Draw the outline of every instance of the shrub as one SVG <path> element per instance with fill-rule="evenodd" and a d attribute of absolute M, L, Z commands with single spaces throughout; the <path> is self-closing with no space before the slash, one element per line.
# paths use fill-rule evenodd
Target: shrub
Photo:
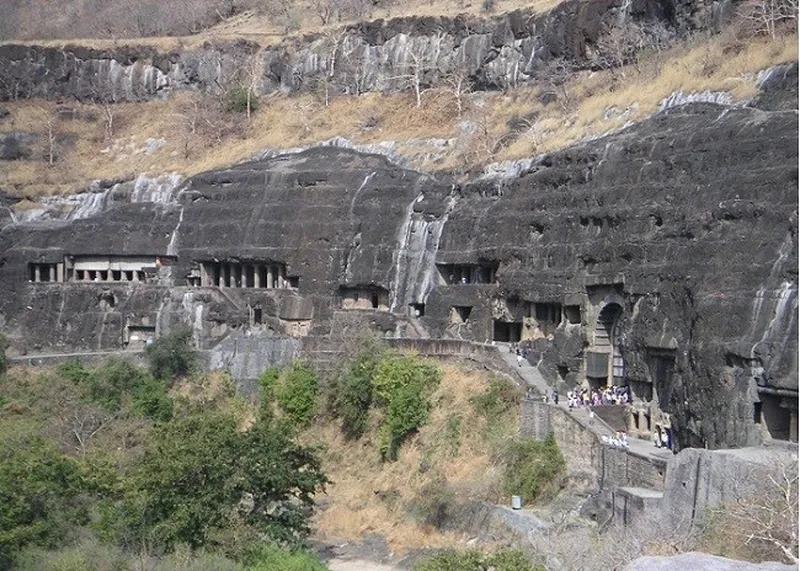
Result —
<path fill-rule="evenodd" d="M 385 419 L 380 431 L 380 448 L 383 460 L 395 460 L 399 449 L 405 439 L 427 421 L 431 406 L 430 395 L 441 379 L 441 373 L 438 368 L 411 355 L 401 355 L 387 357 L 378 364 L 373 379 L 373 388 L 377 402 L 385 407 Z"/>
<path fill-rule="evenodd" d="M 360 438 L 366 429 L 369 410 L 373 402 L 373 391 L 372 380 L 378 365 L 387 353 L 386 348 L 373 338 L 365 338 L 360 341 L 355 356 L 347 362 L 340 373 L 334 377 L 331 388 L 331 408 L 334 415 L 342 419 L 342 431 L 346 439 L 351 440 Z"/>
<path fill-rule="evenodd" d="M 143 369 L 123 360 L 110 358 L 105 364 L 94 369 L 88 369 L 79 362 L 65 363 L 59 366 L 58 371 L 61 377 L 70 381 L 81 388 L 85 400 L 99 405 L 110 412 L 117 412 L 124 406 L 128 397 L 134 411 L 143 416 L 160 421 L 165 421 L 172 417 L 173 401 L 168 395 L 166 385 L 163 381 L 155 379 Z"/>
<path fill-rule="evenodd" d="M 235 113 L 247 113 L 249 104 L 249 112 L 254 112 L 258 109 L 259 101 L 257 94 L 246 87 L 238 85 L 229 89 L 225 98 L 225 107 L 228 112 Z"/>
<path fill-rule="evenodd" d="M 252 558 L 253 562 L 246 567 L 246 571 L 325 571 L 327 569 L 316 555 L 300 549 L 292 551 L 285 549 L 273 544 L 269 544 L 256 551 Z"/>
<path fill-rule="evenodd" d="M 547 571 L 541 566 L 534 566 L 526 557 L 524 553 L 518 550 L 503 550 L 493 554 L 488 554 L 475 550 L 458 551 L 454 550 L 446 550 L 429 559 L 421 561 L 414 566 L 414 571 L 487 571 L 491 569 L 495 571 Z"/>
<path fill-rule="evenodd" d="M 560 451 L 552 433 L 547 439 L 543 440 L 528 439 L 512 443 L 506 453 L 506 468 L 504 476 L 504 490 L 507 495 L 520 495 L 526 502 L 551 497 L 558 491 L 561 481 L 561 477 L 565 471 L 566 463 Z"/>
<path fill-rule="evenodd" d="M 522 391 L 519 387 L 509 380 L 496 377 L 492 377 L 489 381 L 488 387 L 481 394 L 470 397 L 470 402 L 476 412 L 489 420 L 495 419 L 504 413 L 519 405 L 522 395 Z"/>
<path fill-rule="evenodd" d="M 169 382 L 178 377 L 188 375 L 195 365 L 196 357 L 193 347 L 192 332 L 188 327 L 183 326 L 175 329 L 165 336 L 155 340 L 152 344 L 147 347 L 146 351 L 150 366 L 151 373 L 155 379 Z"/>
<path fill-rule="evenodd" d="M 280 408 L 293 425 L 303 427 L 308 425 L 316 413 L 319 384 L 316 372 L 306 364 L 295 361 L 283 375 L 275 390 L 275 397 Z"/>
<path fill-rule="evenodd" d="M 442 529 L 452 514 L 454 504 L 456 499 L 456 495 L 453 489 L 443 477 L 439 477 L 422 487 L 418 495 L 410 504 L 410 512 L 413 517 L 424 524 L 432 526 L 438 529 Z"/>

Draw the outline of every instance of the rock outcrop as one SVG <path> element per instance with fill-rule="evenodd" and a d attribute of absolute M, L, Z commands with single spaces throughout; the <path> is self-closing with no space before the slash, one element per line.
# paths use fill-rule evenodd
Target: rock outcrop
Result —
<path fill-rule="evenodd" d="M 670 415 L 676 447 L 724 447 L 757 444 L 766 432 L 778 439 L 796 438 L 797 356 L 797 100 L 790 88 L 796 67 L 783 71 L 753 107 L 733 108 L 704 102 L 671 108 L 622 132 L 547 155 L 511 178 L 486 178 L 455 186 L 395 165 L 383 157 L 336 148 L 321 148 L 249 162 L 164 184 L 116 182 L 81 200 L 92 207 L 5 225 L 0 232 L 0 317 L 16 351 L 41 353 L 131 347 L 182 322 L 192 326 L 198 345 L 210 348 L 235 330 L 282 337 L 321 335 L 347 338 L 368 327 L 390 336 L 529 342 L 543 376 L 564 389 L 578 383 L 629 383 L 636 399 Z"/>
<path fill-rule="evenodd" d="M 789 571 L 795 569 L 795 566 L 773 562 L 753 563 L 725 558 L 701 553 L 692 552 L 669 557 L 661 556 L 649 556 L 638 558 L 626 567 L 624 571 L 693 571 L 701 569 L 705 571 Z"/>
<path fill-rule="evenodd" d="M 165 96 L 170 90 L 188 88 L 217 92 L 243 82 L 249 85 L 253 68 L 264 93 L 326 89 L 348 93 L 409 89 L 415 81 L 426 87 L 440 83 L 445 76 L 454 72 L 465 74 L 471 86 L 481 89 L 503 89 L 536 80 L 537 74 L 548 61 L 560 57 L 580 68 L 593 65 L 599 39 L 608 27 L 630 21 L 659 26 L 661 40 L 719 26 L 729 11 L 729 1 L 687 0 L 594 0 L 590 2 L 568 0 L 547 12 L 520 10 L 487 19 L 466 15 L 451 17 L 408 17 L 362 23 L 321 34 L 290 38 L 262 50 L 248 41 L 206 43 L 197 49 L 162 52 L 150 47 L 122 47 L 111 51 L 70 45 L 63 48 L 10 44 L 0 46 L 0 100 L 39 97 L 111 102 L 138 101 Z"/>

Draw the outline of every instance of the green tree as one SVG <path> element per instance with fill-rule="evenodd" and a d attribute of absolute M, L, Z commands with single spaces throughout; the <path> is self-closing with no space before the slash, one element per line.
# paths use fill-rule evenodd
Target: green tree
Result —
<path fill-rule="evenodd" d="M 124 501 L 113 510 L 106 510 L 107 525 L 120 541 L 169 550 L 181 542 L 195 549 L 212 543 L 215 533 L 239 521 L 257 531 L 282 542 L 294 542 L 308 533 L 308 520 L 313 504 L 313 494 L 327 482 L 314 451 L 294 443 L 282 426 L 271 421 L 258 421 L 249 431 L 241 431 L 232 415 L 222 412 L 194 409 L 155 429 L 136 472 L 128 481 Z"/>
<path fill-rule="evenodd" d="M 155 340 L 146 350 L 151 372 L 154 378 L 168 382 L 178 377 L 188 375 L 192 370 L 197 359 L 193 347 L 192 331 L 188 327 L 182 326 L 176 328 L 167 335 Z"/>
<path fill-rule="evenodd" d="M 73 530 L 87 521 L 87 513 L 80 470 L 75 462 L 59 453 L 55 445 L 39 436 L 36 425 L 20 420 L 5 420 L 0 425 L 0 568 L 6 568 L 20 548 L 29 545 L 55 547 L 68 538 Z"/>
<path fill-rule="evenodd" d="M 316 413 L 319 388 L 318 378 L 313 368 L 303 362 L 295 361 L 281 376 L 275 390 L 275 397 L 280 408 L 292 424 L 298 427 L 304 427 L 308 425 Z"/>
<path fill-rule="evenodd" d="M 408 436 L 417 430 L 427 421 L 431 406 L 430 396 L 441 380 L 441 372 L 437 367 L 411 355 L 392 355 L 382 360 L 376 367 L 372 383 L 376 401 L 385 408 L 385 420 L 380 432 L 380 445 L 383 458 L 390 460 L 396 459 L 399 448 Z"/>
<path fill-rule="evenodd" d="M 360 438 L 366 430 L 369 410 L 373 402 L 373 391 L 372 380 L 379 363 L 387 354 L 386 348 L 376 339 L 370 337 L 360 340 L 355 355 L 346 361 L 340 371 L 334 378 L 332 383 L 330 403 L 333 414 L 342 420 L 342 431 L 346 439 L 351 440 Z"/>

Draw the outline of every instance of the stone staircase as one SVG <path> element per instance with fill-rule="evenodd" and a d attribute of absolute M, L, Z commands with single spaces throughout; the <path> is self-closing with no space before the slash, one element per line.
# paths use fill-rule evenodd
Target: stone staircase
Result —
<path fill-rule="evenodd" d="M 498 344 L 498 351 L 504 360 L 525 382 L 527 386 L 534 389 L 541 395 L 550 395 L 552 389 L 536 367 L 525 359 L 523 359 L 520 366 L 515 353 L 509 351 L 509 345 L 505 344 Z"/>

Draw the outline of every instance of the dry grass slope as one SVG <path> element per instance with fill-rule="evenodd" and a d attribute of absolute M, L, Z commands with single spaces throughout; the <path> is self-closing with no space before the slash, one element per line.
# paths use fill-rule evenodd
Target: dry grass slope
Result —
<path fill-rule="evenodd" d="M 443 365 L 443 381 L 432 398 L 435 405 L 429 421 L 416 436 L 403 446 L 396 462 L 382 464 L 375 429 L 378 419 L 373 418 L 366 436 L 356 443 L 345 443 L 337 425 L 332 423 L 305 435 L 306 440 L 324 446 L 324 467 L 333 483 L 328 490 L 326 508 L 316 516 L 316 524 L 320 538 L 355 540 L 374 533 L 384 536 L 395 553 L 403 553 L 411 549 L 425 546 L 446 547 L 463 544 L 466 538 L 454 533 L 444 533 L 411 518 L 408 513 L 421 491 L 446 479 L 460 498 L 497 499 L 496 483 L 500 480 L 499 468 L 493 465 L 491 456 L 498 443 L 515 435 L 518 429 L 517 409 L 510 411 L 507 416 L 488 426 L 486 420 L 474 411 L 469 398 L 484 391 L 487 381 L 486 374 L 453 365 Z M 452 427 L 457 424 L 461 428 L 456 432 Z"/>
<path fill-rule="evenodd" d="M 546 88 L 535 84 L 500 93 L 470 93 L 463 116 L 459 117 L 453 96 L 439 89 L 425 92 L 419 109 L 410 94 L 343 96 L 333 98 L 328 106 L 312 95 L 262 97 L 260 109 L 249 122 L 243 117 L 222 113 L 216 101 L 185 92 L 175 94 L 166 101 L 122 104 L 113 108 L 113 130 L 108 130 L 103 108 L 75 104 L 78 119 L 54 121 L 56 161 L 48 166 L 47 120 L 55 114 L 55 104 L 39 101 L 9 102 L 10 117 L 0 121 L 0 132 L 26 132 L 40 135 L 34 158 L 0 163 L 0 188 L 33 201 L 39 196 L 79 191 L 92 179 L 175 172 L 189 175 L 241 161 L 266 148 L 279 149 L 310 145 L 339 135 L 362 145 L 394 140 L 398 151 L 411 156 L 418 168 L 463 172 L 493 161 L 517 159 L 555 150 L 620 128 L 656 112 L 662 100 L 674 92 L 725 91 L 737 103 L 755 95 L 757 72 L 780 63 L 797 61 L 797 34 L 741 40 L 729 33 L 698 39 L 659 53 L 645 55 L 638 63 L 619 70 L 576 73 L 564 87 L 565 97 L 545 105 L 541 96 Z M 457 139 L 444 156 L 432 159 L 424 153 L 431 151 L 420 139 Z M 148 141 L 163 140 L 163 145 L 147 153 Z"/>

